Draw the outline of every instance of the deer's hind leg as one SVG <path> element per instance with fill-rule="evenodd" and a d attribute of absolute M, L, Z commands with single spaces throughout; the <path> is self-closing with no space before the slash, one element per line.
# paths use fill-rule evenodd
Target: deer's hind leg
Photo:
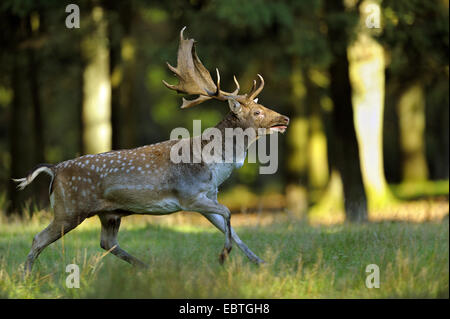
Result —
<path fill-rule="evenodd" d="M 49 245 L 54 242 L 79 225 L 85 218 L 83 217 L 74 217 L 66 215 L 62 206 L 56 206 L 55 209 L 55 216 L 52 222 L 43 230 L 36 235 L 33 239 L 32 246 L 27 258 L 24 268 L 25 276 L 31 272 L 33 264 L 35 260 L 44 249 Z"/>
<path fill-rule="evenodd" d="M 147 265 L 135 257 L 131 255 L 121 248 L 118 243 L 117 237 L 120 226 L 121 221 L 121 217 L 115 214 L 101 213 L 99 216 L 102 225 L 101 234 L 100 247 L 104 249 L 111 252 L 111 253 L 125 261 L 135 266 L 147 267 Z"/>

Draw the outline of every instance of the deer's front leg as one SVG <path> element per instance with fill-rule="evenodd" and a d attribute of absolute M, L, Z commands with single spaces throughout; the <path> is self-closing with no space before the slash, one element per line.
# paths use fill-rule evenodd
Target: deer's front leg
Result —
<path fill-rule="evenodd" d="M 233 229 L 233 227 L 230 227 L 231 233 L 233 240 L 251 261 L 257 264 L 261 264 L 265 262 L 256 255 L 256 254 L 251 251 L 248 247 L 239 237 Z M 224 219 L 220 216 L 215 214 L 204 214 L 205 217 L 215 226 L 221 231 L 225 233 L 225 223 Z"/>
<path fill-rule="evenodd" d="M 230 252 L 232 248 L 232 237 L 230 220 L 231 216 L 229 209 L 225 206 L 207 197 L 207 196 L 203 194 L 198 196 L 195 201 L 190 202 L 187 207 L 184 208 L 187 210 L 196 211 L 205 215 L 218 214 L 224 218 L 225 222 L 225 227 L 224 231 L 225 235 L 225 244 L 220 256 L 219 260 L 221 264 L 222 264 Z"/>

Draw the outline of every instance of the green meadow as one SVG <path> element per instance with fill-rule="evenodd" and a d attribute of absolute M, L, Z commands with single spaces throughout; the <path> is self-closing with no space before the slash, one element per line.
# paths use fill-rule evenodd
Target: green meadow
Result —
<path fill-rule="evenodd" d="M 123 219 L 119 239 L 122 248 L 149 264 L 149 269 L 136 269 L 99 247 L 100 223 L 97 217 L 86 220 L 83 224 L 47 248 L 39 257 L 30 276 L 23 279 L 22 268 L 34 235 L 46 226 L 51 216 L 48 212 L 38 212 L 25 221 L 15 220 L 2 220 L 0 227 L 0 297 L 5 298 L 449 298 L 449 227 L 448 216 L 418 223 L 405 220 L 383 220 L 362 225 L 335 224 L 314 224 L 295 219 L 287 213 L 269 214 L 238 214 L 232 217 L 232 224 L 244 242 L 267 263 L 261 266 L 250 263 L 236 245 L 224 265 L 219 265 L 218 258 L 224 239 L 221 233 L 194 213 L 181 213 L 169 216 L 134 216 Z M 80 288 L 66 288 L 67 264 L 78 264 L 80 272 Z M 379 266 L 380 288 L 366 288 L 366 277 L 371 274 L 365 270 L 370 263 Z"/>

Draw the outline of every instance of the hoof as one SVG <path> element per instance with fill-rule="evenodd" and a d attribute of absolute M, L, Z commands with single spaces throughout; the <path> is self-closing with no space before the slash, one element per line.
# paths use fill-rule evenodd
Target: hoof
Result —
<path fill-rule="evenodd" d="M 143 269 L 144 270 L 149 268 L 149 265 L 139 260 L 133 260 L 131 263 L 133 266 L 139 269 Z"/>
<path fill-rule="evenodd" d="M 219 256 L 219 262 L 222 266 L 224 264 L 225 260 L 228 256 L 229 250 L 224 249 Z"/>
<path fill-rule="evenodd" d="M 220 255 L 219 256 L 219 263 L 222 265 L 223 264 L 225 260 L 228 256 L 231 251 L 233 246 L 229 246 L 231 247 L 224 247 Z"/>
<path fill-rule="evenodd" d="M 138 268 L 144 270 L 148 269 L 150 268 L 148 264 L 142 263 L 136 265 L 137 267 Z"/>
<path fill-rule="evenodd" d="M 250 258 L 250 261 L 255 264 L 259 266 L 267 265 L 267 263 L 263 260 L 258 257 L 254 257 L 256 258 Z"/>
<path fill-rule="evenodd" d="M 22 276 L 22 280 L 26 280 L 27 278 L 31 276 L 32 271 L 31 267 L 32 268 L 29 264 L 25 264 L 23 269 Z"/>
<path fill-rule="evenodd" d="M 222 252 L 219 256 L 219 262 L 222 266 L 223 265 L 226 258 L 226 255 L 223 253 Z"/>
<path fill-rule="evenodd" d="M 263 260 L 261 259 L 255 262 L 258 266 L 265 266 L 268 264 Z"/>

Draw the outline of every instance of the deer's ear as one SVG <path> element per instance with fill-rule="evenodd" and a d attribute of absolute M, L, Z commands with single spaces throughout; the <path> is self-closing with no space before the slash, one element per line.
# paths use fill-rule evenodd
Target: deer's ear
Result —
<path fill-rule="evenodd" d="M 229 98 L 228 101 L 229 106 L 231 111 L 236 114 L 240 112 L 242 108 L 242 106 L 239 102 L 232 98 Z"/>

